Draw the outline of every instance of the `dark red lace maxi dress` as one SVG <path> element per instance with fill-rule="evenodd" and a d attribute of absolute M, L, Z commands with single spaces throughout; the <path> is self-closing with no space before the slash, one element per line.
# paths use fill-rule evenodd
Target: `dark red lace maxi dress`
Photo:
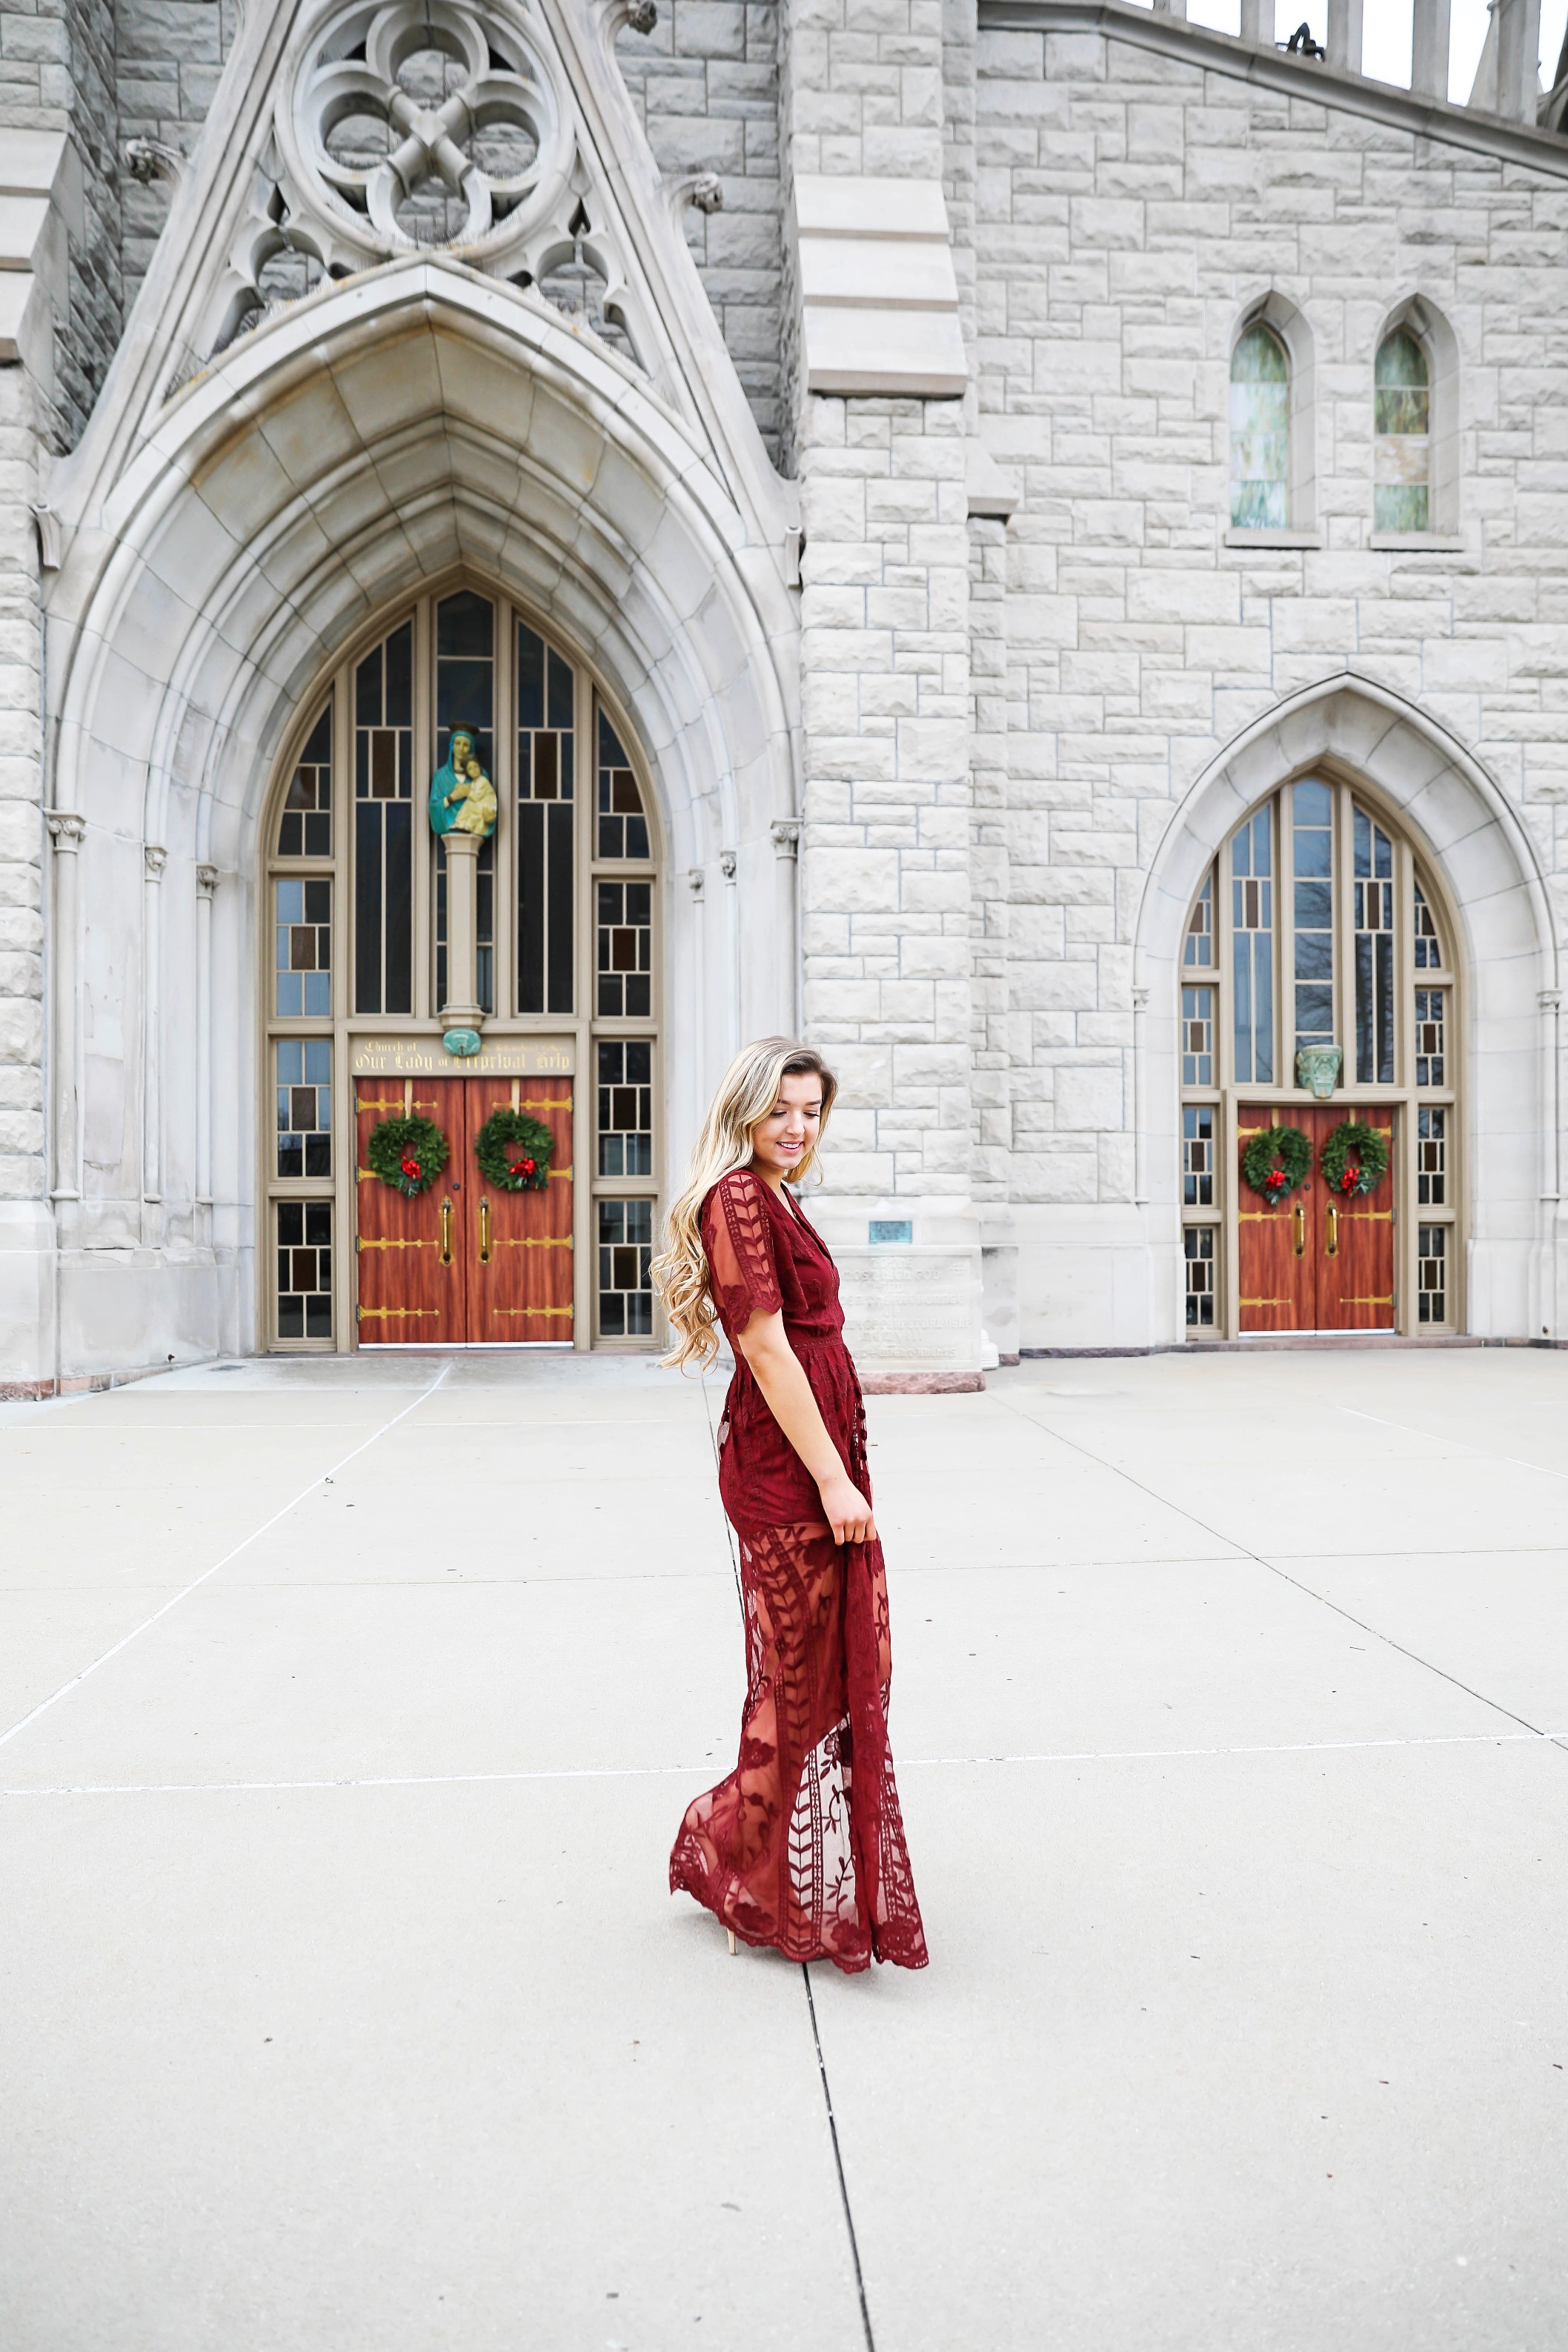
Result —
<path fill-rule="evenodd" d="M 886 1577 L 880 1543 L 837 1546 L 825 1522 L 816 1484 L 784 1434 L 738 1349 L 720 1433 L 720 1495 L 738 1538 L 746 1622 L 747 1689 L 736 1771 L 689 1807 L 670 1858 L 670 1888 L 685 1888 L 746 1942 L 774 1947 L 793 1960 L 830 1959 L 847 1972 L 866 1969 L 872 1958 L 921 1968 L 928 1958 L 903 1832 L 886 1725 L 891 1660 Z M 826 1245 L 798 1209 L 745 1169 L 724 1178 L 704 1202 L 701 1228 L 719 1318 L 732 1345 L 754 1312 L 784 1311 L 784 1328 L 851 1479 L 870 1500 L 861 1390 L 843 1337 L 837 1274 Z"/>

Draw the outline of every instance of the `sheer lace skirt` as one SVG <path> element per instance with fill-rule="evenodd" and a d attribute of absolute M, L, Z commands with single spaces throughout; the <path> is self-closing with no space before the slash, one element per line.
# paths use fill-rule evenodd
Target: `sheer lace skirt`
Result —
<path fill-rule="evenodd" d="M 866 1967 L 873 1956 L 919 1967 L 926 1958 L 886 1734 L 890 1650 L 885 1570 L 879 1544 L 840 1548 L 821 1522 L 760 1529 L 739 1537 L 745 1616 L 748 1682 L 736 1771 L 689 1807 L 671 1856 L 670 1887 L 684 1888 L 748 1942 L 774 1947 L 793 1960 L 829 1959 L 850 1972 Z"/>

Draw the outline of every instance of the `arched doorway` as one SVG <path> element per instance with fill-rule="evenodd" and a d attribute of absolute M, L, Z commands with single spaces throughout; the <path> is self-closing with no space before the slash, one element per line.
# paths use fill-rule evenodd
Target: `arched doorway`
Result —
<path fill-rule="evenodd" d="M 578 654 L 492 583 L 454 576 L 378 620 L 304 699 L 263 819 L 261 1200 L 265 1223 L 263 1331 L 270 1348 L 324 1351 L 362 1346 L 647 1345 L 655 1331 L 648 1275 L 659 1168 L 659 843 L 649 782 L 626 723 Z M 448 856 L 427 819 L 431 783 L 459 730 L 468 732 L 497 797 L 496 828 L 479 852 L 469 952 L 460 897 L 448 905 Z M 410 1198 L 368 1168 L 369 1139 L 381 1119 L 411 1114 L 432 1120 L 447 1140 L 447 1160 L 436 1182 Z M 510 1110 L 539 1122 L 552 1137 L 545 1181 L 516 1191 L 479 1169 L 475 1142 L 495 1112 Z M 443 1044 L 458 984 L 448 956 L 470 973 L 479 1050 L 457 1055 Z"/>
<path fill-rule="evenodd" d="M 1434 1336 L 1464 1328 L 1458 935 L 1429 858 L 1367 786 L 1330 765 L 1315 764 L 1255 804 L 1228 835 L 1191 902 L 1180 961 L 1181 1210 L 1187 1337 L 1366 1330 Z M 1282 1198 L 1255 1190 L 1244 1170 L 1248 1143 L 1278 1128 L 1294 1131 L 1306 1175 Z M 1348 1120 L 1377 1136 L 1360 1181 L 1325 1175 L 1321 1155 L 1334 1130 Z M 1386 1172 L 1370 1181 L 1377 1153 L 1386 1154 Z"/>

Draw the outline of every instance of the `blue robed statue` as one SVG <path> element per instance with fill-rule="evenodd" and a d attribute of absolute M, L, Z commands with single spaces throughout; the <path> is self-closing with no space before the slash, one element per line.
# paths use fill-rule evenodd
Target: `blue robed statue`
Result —
<path fill-rule="evenodd" d="M 477 755 L 477 732 L 463 727 L 454 727 L 449 736 L 447 761 L 433 775 L 429 802 L 429 818 L 432 833 L 440 836 L 458 830 L 485 839 L 493 832 L 499 812 L 496 793 Z"/>

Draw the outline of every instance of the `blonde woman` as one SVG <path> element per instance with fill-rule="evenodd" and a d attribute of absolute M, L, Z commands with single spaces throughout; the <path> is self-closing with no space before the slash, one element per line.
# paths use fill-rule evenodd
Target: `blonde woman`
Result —
<path fill-rule="evenodd" d="M 837 1276 L 827 1248 L 790 1194 L 810 1171 L 837 1086 L 815 1050 L 774 1037 L 743 1048 L 724 1076 L 698 1139 L 686 1188 L 669 1213 L 668 1251 L 653 1268 L 677 1341 L 668 1362 L 706 1364 L 717 1352 L 721 1327 L 736 1358 L 720 1431 L 720 1494 L 738 1539 L 746 1621 L 748 1685 L 736 1771 L 689 1807 L 671 1856 L 670 1882 L 712 1911 L 735 1937 L 802 1961 L 828 1958 L 848 1972 L 866 1969 L 872 1958 L 920 1968 L 928 1958 L 905 1843 L 886 1724 L 891 1652 L 886 1578 L 872 1508 L 861 1391 L 843 1336 Z"/>

